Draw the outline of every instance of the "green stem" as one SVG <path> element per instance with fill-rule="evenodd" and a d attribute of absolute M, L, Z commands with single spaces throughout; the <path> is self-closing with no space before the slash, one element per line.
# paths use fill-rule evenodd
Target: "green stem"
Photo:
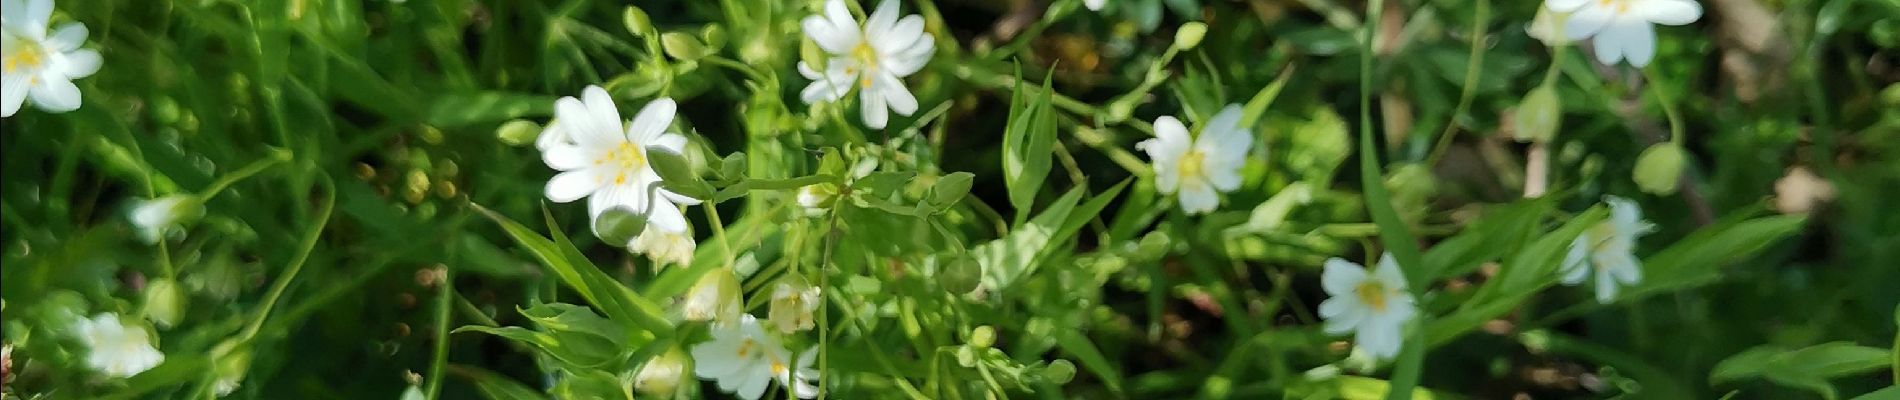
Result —
<path fill-rule="evenodd" d="M 1489 0 L 1479 0 L 1474 11 L 1466 74 L 1464 79 L 1459 102 L 1447 119 L 1446 124 L 1427 159 L 1426 165 L 1435 165 L 1447 150 L 1456 135 L 1459 117 L 1468 111 L 1475 97 L 1478 80 L 1484 54 L 1485 24 L 1489 17 Z"/>
<path fill-rule="evenodd" d="M 740 62 L 716 55 L 710 55 L 700 59 L 703 61 L 740 72 L 745 75 L 751 80 L 762 84 L 768 81 L 761 74 L 748 65 Z"/>
<path fill-rule="evenodd" d="M 1660 84 L 1661 81 L 1653 70 L 1646 68 L 1642 70 L 1646 80 L 1646 85 L 1664 111 L 1670 127 L 1670 141 L 1678 146 L 1682 146 L 1684 139 L 1682 118 L 1675 106 L 1663 91 Z"/>
<path fill-rule="evenodd" d="M 271 287 L 260 304 L 252 320 L 239 336 L 246 341 L 254 339 L 277 302 L 297 276 L 308 259 L 329 220 L 335 204 L 336 192 L 332 179 L 326 175 L 322 181 L 326 194 L 323 206 L 319 210 L 315 223 L 306 233 L 299 245 L 299 250 L 288 265 L 286 270 Z"/>
<path fill-rule="evenodd" d="M 237 182 L 250 177 L 278 163 L 288 161 L 289 153 L 273 151 L 272 157 L 256 161 L 238 170 L 224 176 L 213 182 L 203 191 L 199 195 L 201 201 L 207 201 L 212 198 L 231 185 Z"/>
<path fill-rule="evenodd" d="M 714 205 L 708 203 L 701 206 L 708 218 L 715 237 L 720 243 L 725 257 L 726 265 L 732 265 L 736 264 L 736 257 L 731 245 L 727 238 L 723 223 Z"/>
<path fill-rule="evenodd" d="M 431 400 L 439 398 L 447 357 L 450 328 L 453 322 L 451 311 L 453 307 L 453 301 L 456 297 L 453 287 L 453 273 L 452 268 L 441 268 L 442 273 L 441 278 L 437 283 L 440 288 L 436 313 L 437 325 L 434 334 L 434 354 L 427 383 L 426 398 Z M 452 254 L 450 260 L 454 259 Z"/>

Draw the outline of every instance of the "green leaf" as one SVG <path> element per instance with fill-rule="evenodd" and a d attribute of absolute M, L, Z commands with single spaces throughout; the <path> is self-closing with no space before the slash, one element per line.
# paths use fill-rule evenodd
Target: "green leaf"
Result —
<path fill-rule="evenodd" d="M 929 200 L 932 205 L 939 209 L 953 205 L 967 195 L 973 184 L 974 175 L 968 172 L 955 172 L 938 179 L 929 191 Z"/>
<path fill-rule="evenodd" d="M 1900 399 L 1900 385 L 1895 385 L 1864 394 L 1853 398 L 1850 400 L 1887 400 Z"/>
<path fill-rule="evenodd" d="M 1026 215 L 1043 184 L 1051 167 L 1053 154 L 1052 150 L 1056 134 L 1052 95 L 1049 85 L 1049 79 L 1052 75 L 1046 76 L 1042 86 L 1036 90 L 1027 90 L 1023 87 L 1019 65 L 1017 76 L 1019 80 L 1011 100 L 1010 112 L 1007 119 L 1003 143 L 1003 168 L 1011 205 L 1017 210 L 1019 215 Z"/>
<path fill-rule="evenodd" d="M 439 128 L 452 128 L 487 123 L 492 123 L 527 117 L 546 117 L 552 114 L 556 98 L 551 96 L 500 92 L 470 92 L 472 93 L 453 94 L 435 97 L 426 114 L 426 123 Z"/>
<path fill-rule="evenodd" d="M 564 283 L 578 293 L 591 304 L 599 308 L 612 319 L 631 326 L 654 332 L 671 332 L 672 324 L 659 316 L 658 307 L 645 299 L 634 296 L 632 292 L 601 271 L 579 253 L 560 231 L 551 214 L 544 209 L 544 215 L 557 240 L 551 240 L 536 233 L 508 218 L 479 205 L 471 204 L 475 210 L 497 223 L 508 235 L 532 254 Z"/>
<path fill-rule="evenodd" d="M 1281 91 L 1293 75 L 1293 67 L 1289 66 L 1271 83 L 1260 90 L 1244 105 L 1242 115 L 1239 123 L 1241 127 L 1246 128 L 1255 127 L 1266 110 L 1275 100 Z"/>
<path fill-rule="evenodd" d="M 157 366 L 126 379 L 123 389 L 102 398 L 107 399 L 122 399 L 137 398 L 152 391 L 206 377 L 205 372 L 212 368 L 211 360 L 204 356 L 185 354 L 171 354 Z"/>
<path fill-rule="evenodd" d="M 1051 245 L 1065 242 L 1112 200 L 1129 181 L 1125 181 L 1078 207 L 1085 187 L 1077 187 L 1055 201 L 1046 209 L 1022 226 L 1012 231 L 1008 236 L 976 246 L 970 252 L 982 267 L 984 286 L 995 290 L 1004 290 L 1021 278 L 1034 272 L 1039 265 L 1039 259 L 1053 249 Z"/>
<path fill-rule="evenodd" d="M 1099 377 L 1108 389 L 1119 396 L 1123 394 L 1121 384 L 1123 379 L 1116 365 L 1108 360 L 1094 344 L 1084 335 L 1077 331 L 1069 329 L 1055 329 L 1053 333 L 1056 344 L 1064 351 L 1072 355 L 1081 363 L 1082 367 Z"/>
<path fill-rule="evenodd" d="M 1609 212 L 1600 206 L 1585 211 L 1554 231 L 1543 235 L 1502 263 L 1498 274 L 1482 286 L 1453 313 L 1431 320 L 1426 326 L 1426 344 L 1428 348 L 1441 345 L 1514 309 L 1523 301 L 1543 288 L 1555 283 L 1558 278 L 1556 272 L 1564 252 L 1575 238 L 1604 218 Z"/>
<path fill-rule="evenodd" d="M 1796 350 L 1789 350 L 1772 345 L 1759 346 L 1736 354 L 1718 363 L 1712 370 L 1710 377 L 1711 383 L 1722 383 L 1758 377 L 1784 382 L 1809 383 L 1879 370 L 1887 365 L 1888 349 L 1863 346 L 1844 341 L 1826 343 Z"/>
<path fill-rule="evenodd" d="M 470 325 L 455 329 L 452 333 L 475 332 L 488 334 L 519 342 L 533 347 L 569 365 L 586 368 L 604 367 L 614 359 L 613 355 L 595 352 L 601 348 L 597 343 L 586 343 L 573 337 L 558 339 L 555 334 L 511 326 L 507 327 L 493 327 L 477 325 Z"/>
<path fill-rule="evenodd" d="M 647 146 L 646 153 L 650 164 L 662 180 L 665 188 L 678 194 L 701 200 L 711 199 L 714 195 L 714 190 L 695 173 L 691 161 L 681 154 L 660 146 Z"/>
<path fill-rule="evenodd" d="M 523 384 L 496 373 L 478 368 L 459 365 L 449 365 L 449 371 L 470 381 L 483 396 L 492 400 L 536 400 L 547 399 L 545 396 Z"/>
<path fill-rule="evenodd" d="M 1463 231 L 1436 244 L 1424 254 L 1423 265 L 1429 271 L 1428 279 L 1432 280 L 1469 273 L 1485 262 L 1497 260 L 1519 248 L 1527 240 L 1534 237 L 1552 203 L 1542 198 L 1486 207 L 1479 219 L 1465 227 Z"/>
<path fill-rule="evenodd" d="M 661 41 L 664 53 L 669 56 L 681 60 L 697 60 L 713 53 L 714 52 L 690 34 L 679 32 L 668 32 L 661 35 Z"/>
<path fill-rule="evenodd" d="M 1645 280 L 1636 287 L 1618 295 L 1619 301 L 1639 298 L 1658 293 L 1703 285 L 1719 279 L 1722 266 L 1745 259 L 1797 232 L 1805 225 L 1805 215 L 1776 215 L 1752 219 L 1731 218 L 1703 228 L 1644 260 Z"/>

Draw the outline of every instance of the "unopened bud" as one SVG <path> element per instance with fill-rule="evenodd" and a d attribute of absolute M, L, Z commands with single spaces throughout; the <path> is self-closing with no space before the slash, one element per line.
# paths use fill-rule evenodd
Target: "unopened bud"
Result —
<path fill-rule="evenodd" d="M 1635 167 L 1633 179 L 1644 192 L 1662 195 L 1674 194 L 1677 189 L 1677 184 L 1683 168 L 1685 155 L 1681 147 L 1671 142 L 1665 142 L 1652 146 L 1640 155 Z"/>
<path fill-rule="evenodd" d="M 150 282 L 145 286 L 143 315 L 160 328 L 168 328 L 174 325 L 180 318 L 187 308 L 188 304 L 188 296 L 174 280 L 161 278 Z"/>

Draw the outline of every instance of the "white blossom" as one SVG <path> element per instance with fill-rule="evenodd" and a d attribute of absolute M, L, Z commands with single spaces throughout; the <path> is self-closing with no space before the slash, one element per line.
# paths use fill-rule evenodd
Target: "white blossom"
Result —
<path fill-rule="evenodd" d="M 818 372 L 810 368 L 817 351 L 809 351 L 797 357 L 795 366 L 790 353 L 777 338 L 770 336 L 752 315 L 742 315 L 739 323 L 716 327 L 711 331 L 713 340 L 695 345 L 690 351 L 695 361 L 695 375 L 703 379 L 716 380 L 719 389 L 749 400 L 755 400 L 761 397 L 769 383 L 774 380 L 787 387 L 797 398 L 816 398 L 817 387 L 810 383 L 818 378 Z"/>
<path fill-rule="evenodd" d="M 87 366 L 110 377 L 118 378 L 131 377 L 159 365 L 166 357 L 153 344 L 151 333 L 145 326 L 129 326 L 115 313 L 100 313 L 89 319 L 79 319 L 74 330 L 88 349 L 85 361 Z"/>
<path fill-rule="evenodd" d="M 29 100 L 38 108 L 48 112 L 61 113 L 75 110 L 81 106 L 81 92 L 72 80 L 90 76 L 100 68 L 103 59 L 96 50 L 81 48 L 89 33 L 84 24 L 76 22 L 65 23 L 48 33 L 49 21 L 53 8 L 53 0 L 0 0 L 0 117 L 11 117 Z"/>
<path fill-rule="evenodd" d="M 1324 331 L 1330 334 L 1353 332 L 1355 345 L 1380 359 L 1390 359 L 1398 354 L 1404 341 L 1403 330 L 1406 324 L 1415 317 L 1417 312 L 1414 299 L 1406 290 L 1407 284 L 1394 258 L 1389 253 L 1382 256 L 1375 271 L 1368 271 L 1359 264 L 1338 258 L 1331 258 L 1325 262 L 1321 285 L 1330 298 L 1320 303 L 1319 314 L 1325 320 Z"/>
<path fill-rule="evenodd" d="M 1240 126 L 1241 108 L 1237 105 L 1228 105 L 1204 125 L 1198 137 L 1190 137 L 1190 131 L 1179 120 L 1171 116 L 1159 117 L 1153 125 L 1157 137 L 1137 143 L 1136 148 L 1146 151 L 1153 164 L 1157 188 L 1163 194 L 1178 194 L 1180 206 L 1187 214 L 1198 214 L 1213 211 L 1220 203 L 1219 193 L 1237 190 L 1241 183 L 1240 169 L 1253 141 L 1251 130 Z"/>
<path fill-rule="evenodd" d="M 801 92 L 801 99 L 808 104 L 843 99 L 854 87 L 858 89 L 861 115 L 865 124 L 872 129 L 883 129 L 888 121 L 887 110 L 905 116 L 912 115 L 918 108 L 917 100 L 901 79 L 918 71 L 927 64 L 935 49 L 933 37 L 925 33 L 923 17 L 914 14 L 898 18 L 898 1 L 884 0 L 862 25 L 849 12 L 843 0 L 828 0 L 823 15 L 808 16 L 800 22 L 805 34 L 830 56 L 822 72 L 802 61 L 797 65 L 801 75 L 814 81 Z"/>
<path fill-rule="evenodd" d="M 1614 196 L 1606 196 L 1605 201 L 1609 206 L 1611 214 L 1608 220 L 1599 223 L 1585 232 L 1573 241 L 1563 262 L 1561 282 L 1567 285 L 1578 285 L 1593 274 L 1596 281 L 1595 295 L 1599 302 L 1608 303 L 1614 299 L 1619 286 L 1635 285 L 1642 279 L 1641 262 L 1633 255 L 1636 238 L 1653 231 L 1655 226 L 1642 219 L 1640 206 L 1629 200 Z"/>
<path fill-rule="evenodd" d="M 597 86 L 589 86 L 583 92 L 582 98 L 564 97 L 556 102 L 556 118 L 537 143 L 542 148 L 543 162 L 560 172 L 546 184 L 546 198 L 562 204 L 584 198 L 588 199 L 590 221 L 597 223 L 603 212 L 614 207 L 624 207 L 647 217 L 647 230 L 658 229 L 670 232 L 687 232 L 689 227 L 680 206 L 699 204 L 698 200 L 677 194 L 659 187 L 661 179 L 649 163 L 647 146 L 655 146 L 678 152 L 683 151 L 687 138 L 676 133 L 666 132 L 675 116 L 676 104 L 670 98 L 661 98 L 646 104 L 630 123 L 624 123 L 607 92 Z"/>
<path fill-rule="evenodd" d="M 1573 41 L 1592 37 L 1595 56 L 1600 63 L 1612 64 L 1626 59 L 1634 67 L 1645 67 L 1652 59 L 1655 52 L 1656 39 L 1653 25 L 1686 25 L 1700 19 L 1702 7 L 1693 0 L 1546 0 L 1545 7 L 1551 12 L 1568 14 L 1562 27 L 1563 37 Z"/>

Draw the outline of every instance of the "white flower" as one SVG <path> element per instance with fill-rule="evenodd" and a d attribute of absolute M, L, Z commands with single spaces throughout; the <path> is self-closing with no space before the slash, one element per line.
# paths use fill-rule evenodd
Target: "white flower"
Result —
<path fill-rule="evenodd" d="M 756 319 L 749 315 L 743 315 L 738 323 L 711 330 L 713 340 L 695 345 L 691 350 L 695 363 L 695 374 L 702 379 L 714 379 L 722 391 L 731 392 L 744 399 L 755 400 L 761 397 L 769 382 L 775 380 L 789 388 L 796 397 L 809 399 L 816 396 L 817 388 L 810 383 L 818 378 L 817 371 L 810 369 L 817 351 L 810 351 L 798 357 L 796 366 L 789 363 L 792 359 L 780 341 L 766 333 Z"/>
<path fill-rule="evenodd" d="M 628 248 L 632 254 L 644 254 L 656 264 L 669 264 L 677 266 L 686 266 L 690 265 L 696 249 L 696 243 L 690 231 L 677 232 L 660 229 L 645 229 L 629 241 Z"/>
<path fill-rule="evenodd" d="M 808 330 L 814 327 L 814 314 L 820 303 L 820 289 L 811 285 L 802 277 L 796 274 L 789 274 L 775 284 L 768 310 L 768 320 L 782 333 L 790 333 L 802 330 Z"/>
<path fill-rule="evenodd" d="M 1176 118 L 1169 116 L 1159 117 L 1153 125 L 1157 137 L 1137 143 L 1136 148 L 1146 151 L 1153 164 L 1157 188 L 1164 194 L 1179 193 L 1180 206 L 1187 214 L 1197 214 L 1212 211 L 1219 205 L 1219 192 L 1227 192 L 1237 189 L 1241 183 L 1239 171 L 1252 144 L 1252 131 L 1238 125 L 1242 109 L 1237 105 L 1228 105 L 1204 125 L 1198 137 L 1191 139 L 1189 130 Z"/>
<path fill-rule="evenodd" d="M 141 238 L 149 243 L 156 243 L 165 238 L 167 234 L 180 226 L 184 222 L 196 218 L 203 213 L 203 204 L 194 195 L 184 194 L 175 194 L 136 203 L 129 214 L 129 219 L 137 230 Z"/>
<path fill-rule="evenodd" d="M 588 198 L 590 221 L 597 223 L 602 213 L 613 207 L 624 207 L 647 216 L 647 229 L 660 229 L 671 232 L 686 232 L 689 227 L 678 205 L 695 205 L 700 201 L 659 188 L 660 178 L 648 162 L 647 146 L 655 146 L 674 151 L 683 151 L 687 139 L 679 134 L 666 132 L 675 115 L 676 105 L 670 98 L 661 98 L 647 104 L 629 124 L 624 124 L 607 92 L 597 86 L 589 86 L 583 92 L 582 100 L 566 96 L 556 102 L 556 119 L 537 145 L 548 142 L 542 150 L 544 163 L 560 172 L 546 184 L 546 197 L 556 202 L 565 203 Z"/>
<path fill-rule="evenodd" d="M 633 381 L 633 387 L 640 393 L 657 398 L 672 398 L 676 391 L 684 373 L 685 354 L 675 348 L 669 350 L 661 355 L 653 357 L 639 367 Z"/>
<path fill-rule="evenodd" d="M 1354 344 L 1381 359 L 1390 359 L 1398 354 L 1403 342 L 1402 329 L 1416 314 L 1415 300 L 1406 290 L 1407 284 L 1394 258 L 1389 253 L 1382 256 L 1375 270 L 1369 272 L 1359 264 L 1337 258 L 1328 259 L 1324 265 L 1322 284 L 1329 297 L 1319 306 L 1319 313 L 1325 320 L 1324 331 L 1330 334 L 1354 333 Z"/>
<path fill-rule="evenodd" d="M 49 35 L 47 31 L 53 5 L 51 0 L 0 0 L 0 49 L 0 117 L 9 117 L 15 114 L 29 97 L 36 107 L 49 112 L 60 113 L 76 110 L 81 104 L 81 93 L 71 80 L 93 75 L 101 65 L 101 55 L 94 49 L 81 49 L 89 32 L 83 24 L 75 22 L 62 24 Z"/>
<path fill-rule="evenodd" d="M 159 365 L 164 359 L 164 354 L 154 347 L 149 330 L 142 326 L 125 326 L 119 316 L 113 313 L 101 313 L 88 320 L 82 319 L 77 322 L 76 331 L 80 340 L 88 347 L 87 366 L 108 376 L 118 378 L 133 376 Z"/>
<path fill-rule="evenodd" d="M 888 118 L 886 109 L 904 116 L 912 115 L 918 108 L 917 100 L 901 79 L 918 71 L 928 62 L 934 51 L 934 38 L 924 33 L 924 20 L 919 15 L 908 15 L 898 20 L 898 1 L 884 0 L 861 27 L 842 0 L 828 0 L 823 16 L 809 16 L 800 21 L 804 32 L 822 49 L 831 55 L 823 73 L 801 61 L 797 66 L 802 76 L 815 81 L 801 92 L 801 99 L 808 104 L 842 99 L 854 86 L 859 89 L 860 109 L 863 121 L 871 129 L 885 128 Z"/>
<path fill-rule="evenodd" d="M 1677 26 L 1691 23 L 1699 19 L 1702 13 L 1701 6 L 1693 0 L 1546 0 L 1545 8 L 1554 13 L 1570 13 L 1561 29 L 1568 40 L 1580 40 L 1594 35 L 1594 49 L 1597 60 L 1605 64 L 1612 64 L 1626 59 L 1631 65 L 1639 68 L 1647 65 L 1654 56 L 1656 39 L 1652 24 Z"/>
<path fill-rule="evenodd" d="M 1614 196 L 1606 196 L 1605 201 L 1609 204 L 1611 213 L 1609 220 L 1601 222 L 1575 239 L 1569 249 L 1562 266 L 1563 275 L 1561 281 L 1566 285 L 1579 285 L 1594 271 L 1596 283 L 1596 296 L 1600 303 L 1608 303 L 1613 300 L 1619 285 L 1633 285 L 1641 281 L 1642 274 L 1640 261 L 1633 254 L 1636 238 L 1653 231 L 1654 226 L 1642 219 L 1640 207 L 1632 201 Z"/>
<path fill-rule="evenodd" d="M 1086 8 L 1092 11 L 1100 11 L 1106 4 L 1107 0 L 1084 0 L 1084 4 Z"/>

